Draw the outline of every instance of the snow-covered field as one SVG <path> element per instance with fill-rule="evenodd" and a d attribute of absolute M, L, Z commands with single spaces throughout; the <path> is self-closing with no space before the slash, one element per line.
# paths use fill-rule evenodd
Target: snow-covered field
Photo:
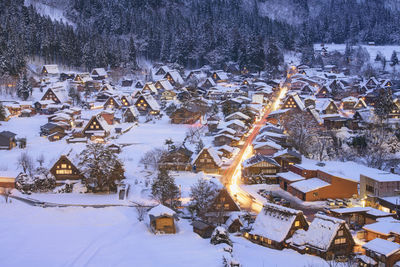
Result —
<path fill-rule="evenodd" d="M 398 53 L 400 52 L 400 46 L 398 45 L 373 45 L 375 46 L 369 45 L 361 45 L 361 47 L 365 48 L 368 52 L 370 55 L 370 61 L 374 61 L 378 52 L 382 53 L 386 59 L 387 60 L 389 61 L 394 50 Z M 344 44 L 336 44 L 330 43 L 332 44 L 324 44 L 324 47 L 328 49 L 326 50 L 329 52 L 337 51 L 341 53 L 345 52 L 346 45 Z M 314 49 L 317 50 L 321 50 L 321 44 L 314 44 Z M 358 45 L 353 47 L 357 49 Z"/>
<path fill-rule="evenodd" d="M 221 266 L 223 253 L 220 247 L 211 245 L 208 239 L 203 239 L 193 232 L 191 226 L 187 220 L 178 221 L 179 232 L 175 235 L 155 235 L 150 232 L 146 224 L 138 221 L 135 209 L 122 207 L 98 209 L 92 208 L 42 208 L 27 206 L 14 200 L 12 204 L 0 203 L 0 225 L 2 249 L 0 251 L 0 266 L 138 266 Z M 232 237 L 234 243 L 233 250 L 234 257 L 244 266 L 327 266 L 322 260 L 316 257 L 302 255 L 290 250 L 278 251 L 255 245 L 240 237 Z"/>

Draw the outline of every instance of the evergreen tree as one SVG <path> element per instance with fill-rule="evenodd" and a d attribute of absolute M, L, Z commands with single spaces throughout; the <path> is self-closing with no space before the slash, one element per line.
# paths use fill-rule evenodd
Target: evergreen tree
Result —
<path fill-rule="evenodd" d="M 23 100 L 27 100 L 29 96 L 32 92 L 32 88 L 25 72 L 22 77 L 17 86 L 17 93 L 18 97 L 22 98 Z"/>
<path fill-rule="evenodd" d="M 4 107 L 2 103 L 0 103 L 0 121 L 5 121 L 6 117 L 6 112 Z"/>
<path fill-rule="evenodd" d="M 90 188 L 97 192 L 115 192 L 117 188 L 117 182 L 124 178 L 124 170 L 122 162 L 119 160 L 114 152 L 104 145 L 99 143 L 93 143 L 88 145 L 84 151 L 80 155 L 80 160 L 79 165 L 81 170 L 85 177 L 84 180 L 88 188 Z"/>
<path fill-rule="evenodd" d="M 179 204 L 179 189 L 175 183 L 174 178 L 170 176 L 167 170 L 161 169 L 158 174 L 157 178 L 153 180 L 152 189 L 152 193 L 153 197 L 159 201 L 160 203 L 173 209 L 177 208 Z"/>
<path fill-rule="evenodd" d="M 375 105 L 375 114 L 380 118 L 381 122 L 388 118 L 389 114 L 393 111 L 394 105 L 392 95 L 389 89 L 380 89 L 379 92 Z"/>
<path fill-rule="evenodd" d="M 392 66 L 394 66 L 398 64 L 399 62 L 396 51 L 393 51 L 391 58 Z"/>
<path fill-rule="evenodd" d="M 191 200 L 190 206 L 196 211 L 196 213 L 199 217 L 203 217 L 208 210 L 212 203 L 218 192 L 218 188 L 214 182 L 203 179 L 199 179 L 196 184 L 193 185 L 190 190 L 191 190 L 190 194 Z"/>
<path fill-rule="evenodd" d="M 280 50 L 277 44 L 274 40 L 270 40 L 266 54 L 266 64 L 268 68 L 267 70 L 274 78 L 279 72 L 279 68 L 282 66 L 284 61 L 283 54 Z"/>
<path fill-rule="evenodd" d="M 136 46 L 133 37 L 131 37 L 129 43 L 129 61 L 132 65 L 133 70 L 134 69 L 137 69 L 137 55 Z"/>

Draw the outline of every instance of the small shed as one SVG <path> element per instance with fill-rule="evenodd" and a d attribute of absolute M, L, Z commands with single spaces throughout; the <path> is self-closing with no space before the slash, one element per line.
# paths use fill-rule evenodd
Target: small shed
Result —
<path fill-rule="evenodd" d="M 202 221 L 197 220 L 193 222 L 193 232 L 197 233 L 199 235 L 203 238 L 210 238 L 215 228 L 213 225 Z"/>
<path fill-rule="evenodd" d="M 176 213 L 171 209 L 163 205 L 159 204 L 159 205 L 152 208 L 149 212 L 150 226 L 151 230 L 155 233 L 170 234 L 175 234 L 176 232 L 176 226 L 175 221 L 177 218 Z"/>

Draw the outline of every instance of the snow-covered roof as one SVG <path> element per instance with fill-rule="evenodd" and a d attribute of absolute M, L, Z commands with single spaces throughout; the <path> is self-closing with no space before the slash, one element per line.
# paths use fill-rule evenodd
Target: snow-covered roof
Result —
<path fill-rule="evenodd" d="M 278 205 L 270 203 L 266 203 L 264 206 L 262 211 L 258 214 L 256 219 L 250 232 L 252 234 L 259 235 L 277 242 L 281 242 L 285 240 L 289 233 L 296 219 L 297 215 L 302 215 L 302 211 L 296 210 Z"/>
<path fill-rule="evenodd" d="M 225 126 L 229 126 L 230 125 L 235 124 L 243 128 L 245 128 L 246 127 L 244 122 L 241 121 L 237 119 L 233 119 L 235 120 L 229 120 L 231 121 L 224 122 Z"/>
<path fill-rule="evenodd" d="M 304 193 L 310 192 L 321 188 L 329 186 L 330 184 L 318 178 L 313 178 L 309 179 L 292 183 L 290 186 Z"/>
<path fill-rule="evenodd" d="M 315 110 L 319 111 L 320 112 L 325 111 L 332 102 L 336 107 L 336 105 L 332 99 L 328 98 L 320 98 L 315 101 Z"/>
<path fill-rule="evenodd" d="M 154 84 L 155 83 L 149 82 L 148 82 L 143 86 L 142 91 L 143 93 L 143 90 L 148 89 L 153 93 L 158 94 L 158 91 Z"/>
<path fill-rule="evenodd" d="M 280 150 L 283 148 L 280 145 L 272 141 L 267 141 L 265 142 L 255 142 L 253 145 L 253 149 L 259 149 L 267 146 L 278 150 Z"/>
<path fill-rule="evenodd" d="M 278 167 L 280 166 L 273 158 L 259 154 L 256 154 L 256 155 L 244 161 L 242 164 L 244 168 L 250 167 L 261 162 L 267 162 Z"/>
<path fill-rule="evenodd" d="M 52 74 L 59 74 L 59 70 L 58 65 L 52 64 L 54 65 L 44 65 L 43 67 L 46 69 L 47 73 Z"/>
<path fill-rule="evenodd" d="M 149 105 L 152 110 L 160 110 L 160 106 L 153 96 L 149 95 L 143 95 L 143 97 L 144 97 L 146 101 Z"/>
<path fill-rule="evenodd" d="M 174 81 L 179 84 L 183 84 L 184 82 L 184 81 L 179 72 L 175 70 L 174 70 L 167 72 L 165 76 L 163 77 L 166 78 L 169 73 L 172 78 L 173 80 Z"/>
<path fill-rule="evenodd" d="M 216 134 L 221 134 L 225 132 L 229 133 L 227 134 L 235 135 L 236 133 L 237 132 L 233 129 L 226 127 L 222 129 Z"/>
<path fill-rule="evenodd" d="M 192 164 L 194 164 L 200 155 L 205 151 L 207 151 L 212 158 L 216 165 L 220 166 L 222 165 L 222 161 L 219 155 L 217 150 L 216 150 L 212 147 L 205 147 L 198 153 L 192 161 Z"/>
<path fill-rule="evenodd" d="M 297 93 L 290 93 L 289 95 L 288 93 L 288 98 L 291 97 L 292 97 L 296 104 L 299 109 L 304 110 L 305 108 L 305 106 L 303 102 Z"/>
<path fill-rule="evenodd" d="M 281 177 L 288 181 L 293 182 L 305 180 L 305 178 L 293 172 L 292 172 L 288 171 L 290 172 L 278 173 L 277 172 L 277 176 L 280 177 Z"/>
<path fill-rule="evenodd" d="M 95 76 L 107 76 L 107 73 L 104 68 L 95 68 L 94 70 L 93 68 L 92 75 L 95 75 L 94 72 L 97 72 L 97 75 Z"/>
<path fill-rule="evenodd" d="M 164 79 L 157 81 L 156 84 L 159 83 L 164 89 L 165 90 L 173 90 L 174 87 L 171 84 L 167 79 Z"/>
<path fill-rule="evenodd" d="M 171 216 L 171 217 L 175 215 L 175 211 L 161 204 L 159 204 L 151 209 L 148 213 L 150 215 L 155 216 L 153 217 L 166 216 Z"/>
<path fill-rule="evenodd" d="M 388 257 L 393 254 L 399 251 L 400 251 L 400 244 L 396 243 L 386 240 L 379 238 L 377 238 L 370 241 L 362 246 L 363 248 L 385 256 Z"/>
<path fill-rule="evenodd" d="M 228 76 L 226 72 L 225 74 L 225 72 L 221 70 L 219 70 L 215 71 L 215 72 L 221 80 L 228 80 Z"/>
<path fill-rule="evenodd" d="M 138 117 L 139 115 L 139 113 L 135 106 L 130 106 L 124 111 L 124 115 L 128 110 L 133 114 L 134 117 Z"/>
<path fill-rule="evenodd" d="M 377 217 L 384 217 L 393 216 L 393 214 L 378 210 L 371 207 L 352 207 L 348 208 L 345 208 L 331 209 L 331 213 L 332 212 L 339 214 L 343 214 L 358 213 L 363 212 L 372 216 Z"/>
<path fill-rule="evenodd" d="M 291 240 L 294 244 L 299 246 L 308 245 L 318 249 L 324 251 L 328 250 L 339 229 L 340 229 L 342 225 L 345 225 L 345 221 L 340 219 L 318 214 L 316 214 L 315 218 L 309 226 L 309 229 L 306 231 L 302 229 L 295 232 Z"/>
<path fill-rule="evenodd" d="M 241 112 L 237 112 L 233 113 L 227 116 L 225 119 L 228 120 L 233 117 L 237 116 L 244 120 L 250 120 L 250 117 L 246 115 Z"/>
<path fill-rule="evenodd" d="M 394 234 L 400 235 L 400 221 L 396 220 L 392 219 L 394 220 L 385 220 L 379 221 L 375 223 L 364 225 L 363 229 L 369 231 L 384 235 L 389 235 L 392 233 L 396 233 Z"/>

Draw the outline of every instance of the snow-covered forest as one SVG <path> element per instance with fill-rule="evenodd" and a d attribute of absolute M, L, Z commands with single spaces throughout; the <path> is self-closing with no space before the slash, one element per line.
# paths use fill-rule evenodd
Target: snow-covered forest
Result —
<path fill-rule="evenodd" d="M 94 67 L 120 66 L 130 62 L 138 56 L 149 60 L 178 63 L 187 67 L 197 67 L 207 64 L 217 66 L 226 61 L 237 61 L 241 66 L 248 65 L 257 68 L 260 48 L 267 50 L 269 46 L 278 47 L 280 51 L 289 50 L 303 50 L 314 42 L 356 43 L 373 41 L 378 44 L 397 43 L 400 37 L 398 27 L 400 16 L 392 1 L 322 1 L 300 0 L 281 1 L 263 0 L 226 0 L 176 0 L 130 1 L 126 0 L 112 1 L 98 0 L 88 1 L 80 0 L 58 1 L 27 1 L 26 4 L 41 4 L 37 11 L 32 5 L 24 6 L 24 0 L 16 1 L 1 1 L 0 7 L 3 12 L 0 18 L 0 73 L 18 74 L 26 64 L 26 56 L 32 57 L 38 56 L 49 62 L 90 69 Z M 62 20 L 50 20 L 48 9 L 42 8 L 45 4 L 62 8 L 56 12 L 54 16 L 64 15 Z M 279 9 L 279 13 L 269 12 Z M 68 20 L 68 24 L 59 21 Z M 45 16 L 40 16 L 38 10 Z"/>

